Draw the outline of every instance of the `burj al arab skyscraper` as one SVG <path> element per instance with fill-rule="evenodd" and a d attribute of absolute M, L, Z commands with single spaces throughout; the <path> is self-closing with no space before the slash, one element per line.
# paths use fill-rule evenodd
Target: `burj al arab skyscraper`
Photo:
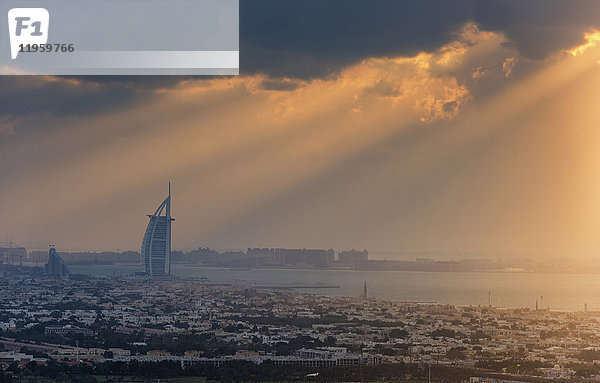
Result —
<path fill-rule="evenodd" d="M 141 251 L 145 264 L 145 270 L 148 276 L 163 276 L 170 275 L 171 257 L 171 223 L 174 219 L 171 216 L 171 205 L 170 182 L 169 184 L 169 193 L 167 197 L 159 206 L 153 215 L 148 215 L 150 220 L 143 239 Z"/>

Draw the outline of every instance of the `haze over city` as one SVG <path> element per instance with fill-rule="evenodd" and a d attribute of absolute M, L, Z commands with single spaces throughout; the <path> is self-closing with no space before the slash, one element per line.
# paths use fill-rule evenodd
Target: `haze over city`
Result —
<path fill-rule="evenodd" d="M 600 150 L 599 110 L 600 84 L 600 4 L 580 1 L 577 8 L 564 1 L 541 7 L 542 2 L 457 2 L 450 4 L 419 2 L 409 12 L 392 3 L 380 8 L 320 5 L 315 18 L 316 1 L 293 4 L 283 22 L 281 4 L 270 2 L 240 3 L 241 76 L 233 78 L 132 77 L 2 77 L 0 89 L 0 231 L 5 239 L 35 249 L 51 243 L 64 250 L 139 250 L 147 215 L 164 197 L 168 180 L 173 184 L 173 249 L 266 247 L 362 249 L 378 252 L 525 254 L 534 258 L 561 255 L 584 258 L 600 254 Z"/>
<path fill-rule="evenodd" d="M 196 0 L 87 0 L 1 0 L 0 5 L 0 139 L 0 383 L 9 382 L 245 382 L 600 383 L 600 1 L 594 0 Z"/>

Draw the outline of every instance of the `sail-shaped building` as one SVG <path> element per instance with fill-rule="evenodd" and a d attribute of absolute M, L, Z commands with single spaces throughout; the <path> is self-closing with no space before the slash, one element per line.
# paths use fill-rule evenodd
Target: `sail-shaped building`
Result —
<path fill-rule="evenodd" d="M 159 206 L 153 215 L 148 215 L 149 221 L 142 243 L 141 253 L 145 263 L 145 271 L 148 276 L 163 276 L 170 275 L 171 257 L 171 223 L 174 219 L 171 216 L 171 204 L 170 183 L 169 185 L 169 193 L 167 197 Z"/>
<path fill-rule="evenodd" d="M 46 272 L 51 275 L 61 277 L 67 275 L 71 275 L 72 273 L 70 268 L 60 256 L 59 256 L 54 247 L 50 247 L 49 251 L 49 255 L 48 262 L 45 266 L 46 268 Z"/>

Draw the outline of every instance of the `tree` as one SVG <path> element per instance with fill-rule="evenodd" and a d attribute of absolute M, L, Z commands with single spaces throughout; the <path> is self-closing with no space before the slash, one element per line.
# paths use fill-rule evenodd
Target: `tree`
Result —
<path fill-rule="evenodd" d="M 17 374 L 21 371 L 20 370 L 17 364 L 17 363 L 14 362 L 10 364 L 6 370 L 6 371 L 11 372 L 16 375 Z"/>
<path fill-rule="evenodd" d="M 442 337 L 459 339 L 464 337 L 464 334 L 458 331 L 457 331 L 450 329 L 436 329 L 429 334 L 430 337 Z"/>
<path fill-rule="evenodd" d="M 409 332 L 403 329 L 392 329 L 389 333 L 389 337 L 392 338 L 398 339 L 402 338 L 402 339 L 407 337 Z"/>
<path fill-rule="evenodd" d="M 11 376 L 7 374 L 6 374 L 2 371 L 0 371 L 0 383 L 9 383 L 13 382 L 13 380 Z"/>
<path fill-rule="evenodd" d="M 465 358 L 464 350 L 465 352 L 466 348 L 464 347 L 452 347 L 454 348 L 450 348 L 447 352 L 447 356 L 449 359 L 462 360 Z"/>
<path fill-rule="evenodd" d="M 55 318 L 62 318 L 62 314 L 61 311 L 55 310 L 50 313 L 50 317 Z"/>

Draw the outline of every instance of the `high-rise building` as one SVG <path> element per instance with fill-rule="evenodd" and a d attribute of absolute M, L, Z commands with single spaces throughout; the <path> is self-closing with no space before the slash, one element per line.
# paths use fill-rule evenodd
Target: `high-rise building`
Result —
<path fill-rule="evenodd" d="M 27 250 L 23 247 L 14 247 L 0 247 L 0 258 L 3 258 L 7 264 L 11 264 L 17 265 L 25 259 L 27 259 Z"/>
<path fill-rule="evenodd" d="M 169 184 L 169 192 L 168 196 L 159 206 L 153 215 L 147 215 L 150 219 L 143 239 L 141 251 L 145 264 L 145 270 L 148 276 L 161 276 L 170 275 L 171 257 L 171 223 L 174 219 L 171 216 L 171 206 L 170 183 Z"/>
<path fill-rule="evenodd" d="M 64 260 L 59 256 L 54 247 L 50 247 L 48 255 L 48 262 L 46 266 L 47 273 L 53 276 L 57 276 L 61 277 L 63 276 L 72 274 L 71 270 Z"/>
<path fill-rule="evenodd" d="M 338 253 L 338 260 L 342 265 L 351 267 L 355 268 L 359 267 L 360 263 L 368 261 L 368 250 L 358 251 L 353 249 L 351 250 L 342 251 Z"/>

